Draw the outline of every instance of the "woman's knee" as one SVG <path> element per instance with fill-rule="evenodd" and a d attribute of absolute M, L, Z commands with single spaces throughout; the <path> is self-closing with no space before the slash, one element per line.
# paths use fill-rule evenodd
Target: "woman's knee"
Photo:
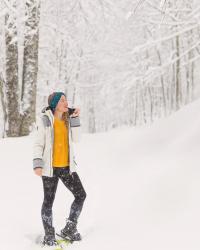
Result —
<path fill-rule="evenodd" d="M 76 195 L 75 194 L 75 198 L 81 202 L 84 202 L 86 198 L 87 194 L 86 194 L 85 190 L 82 190 L 81 192 Z"/>
<path fill-rule="evenodd" d="M 86 192 L 84 191 L 86 190 L 84 190 L 81 196 L 82 196 L 82 200 L 85 200 L 87 196 Z"/>

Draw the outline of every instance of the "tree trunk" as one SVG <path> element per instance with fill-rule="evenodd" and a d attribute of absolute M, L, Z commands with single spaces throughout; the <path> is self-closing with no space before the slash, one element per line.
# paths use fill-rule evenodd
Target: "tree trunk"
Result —
<path fill-rule="evenodd" d="M 1 102 L 3 113 L 4 120 L 3 127 L 3 133 L 2 137 L 4 138 L 6 135 L 5 131 L 5 127 L 7 119 L 6 105 L 5 100 L 4 92 L 4 88 L 6 84 L 5 85 L 5 81 L 1 73 L 0 75 L 0 92 Z"/>
<path fill-rule="evenodd" d="M 6 27 L 5 31 L 6 61 L 6 82 L 5 86 L 6 102 L 7 109 L 6 114 L 7 112 L 6 129 L 6 135 L 9 137 L 15 137 L 19 135 L 20 120 L 19 105 L 19 97 L 18 74 L 18 46 L 17 37 L 16 18 L 14 13 L 10 13 L 5 16 L 5 23 Z M 15 1 L 12 8 L 16 8 L 16 2 Z"/>
<path fill-rule="evenodd" d="M 26 2 L 26 15 L 27 19 L 25 25 L 24 53 L 23 69 L 22 88 L 21 96 L 23 115 L 20 128 L 20 136 L 28 135 L 31 129 L 32 124 L 35 122 L 36 112 L 36 93 L 38 66 L 38 54 L 39 32 L 39 8 L 37 0 L 30 0 Z"/>

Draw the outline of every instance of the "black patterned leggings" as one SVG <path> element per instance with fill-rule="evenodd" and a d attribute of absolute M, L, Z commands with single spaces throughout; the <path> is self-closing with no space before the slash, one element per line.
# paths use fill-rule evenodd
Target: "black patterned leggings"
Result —
<path fill-rule="evenodd" d="M 68 167 L 64 168 L 53 167 L 53 177 L 42 176 L 43 185 L 44 193 L 44 200 L 42 205 L 41 214 L 43 224 L 45 232 L 45 235 L 50 235 L 55 233 L 54 226 L 53 228 L 52 221 L 52 208 L 55 197 L 58 181 L 60 178 L 63 183 L 73 194 L 75 198 L 71 206 L 70 213 L 68 219 L 76 223 L 81 212 L 85 198 L 86 198 L 86 193 L 83 187 L 80 179 L 76 171 L 70 174 L 69 169 Z"/>

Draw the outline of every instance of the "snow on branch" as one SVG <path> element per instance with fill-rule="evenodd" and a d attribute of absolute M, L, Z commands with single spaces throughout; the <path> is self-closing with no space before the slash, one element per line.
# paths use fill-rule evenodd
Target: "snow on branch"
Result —
<path fill-rule="evenodd" d="M 2 0 L 7 8 L 15 14 L 17 14 L 17 12 L 15 8 L 13 8 L 13 6 L 6 0 Z"/>
<path fill-rule="evenodd" d="M 142 45 L 140 45 L 134 48 L 130 53 L 133 54 L 140 52 L 142 50 L 150 48 L 157 45 L 158 44 L 165 42 L 175 37 L 185 33 L 192 30 L 200 27 L 200 23 L 198 23 L 194 25 L 181 30 L 170 35 L 162 38 L 160 39 L 152 40 Z"/>

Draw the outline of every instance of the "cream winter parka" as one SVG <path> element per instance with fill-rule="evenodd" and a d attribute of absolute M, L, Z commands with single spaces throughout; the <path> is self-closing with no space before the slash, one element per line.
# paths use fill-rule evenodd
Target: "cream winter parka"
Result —
<path fill-rule="evenodd" d="M 42 175 L 45 176 L 52 177 L 53 175 L 53 170 L 52 166 L 53 158 L 52 160 L 53 153 L 54 131 L 54 116 L 51 110 L 45 107 L 42 111 L 42 115 L 38 122 L 37 121 L 37 126 L 36 130 L 34 134 L 33 160 L 33 168 L 41 167 L 42 169 Z M 76 165 L 73 147 L 73 142 L 75 143 L 80 141 L 80 126 L 71 127 L 69 122 L 68 136 L 69 140 L 69 154 L 70 172 L 76 172 Z"/>

